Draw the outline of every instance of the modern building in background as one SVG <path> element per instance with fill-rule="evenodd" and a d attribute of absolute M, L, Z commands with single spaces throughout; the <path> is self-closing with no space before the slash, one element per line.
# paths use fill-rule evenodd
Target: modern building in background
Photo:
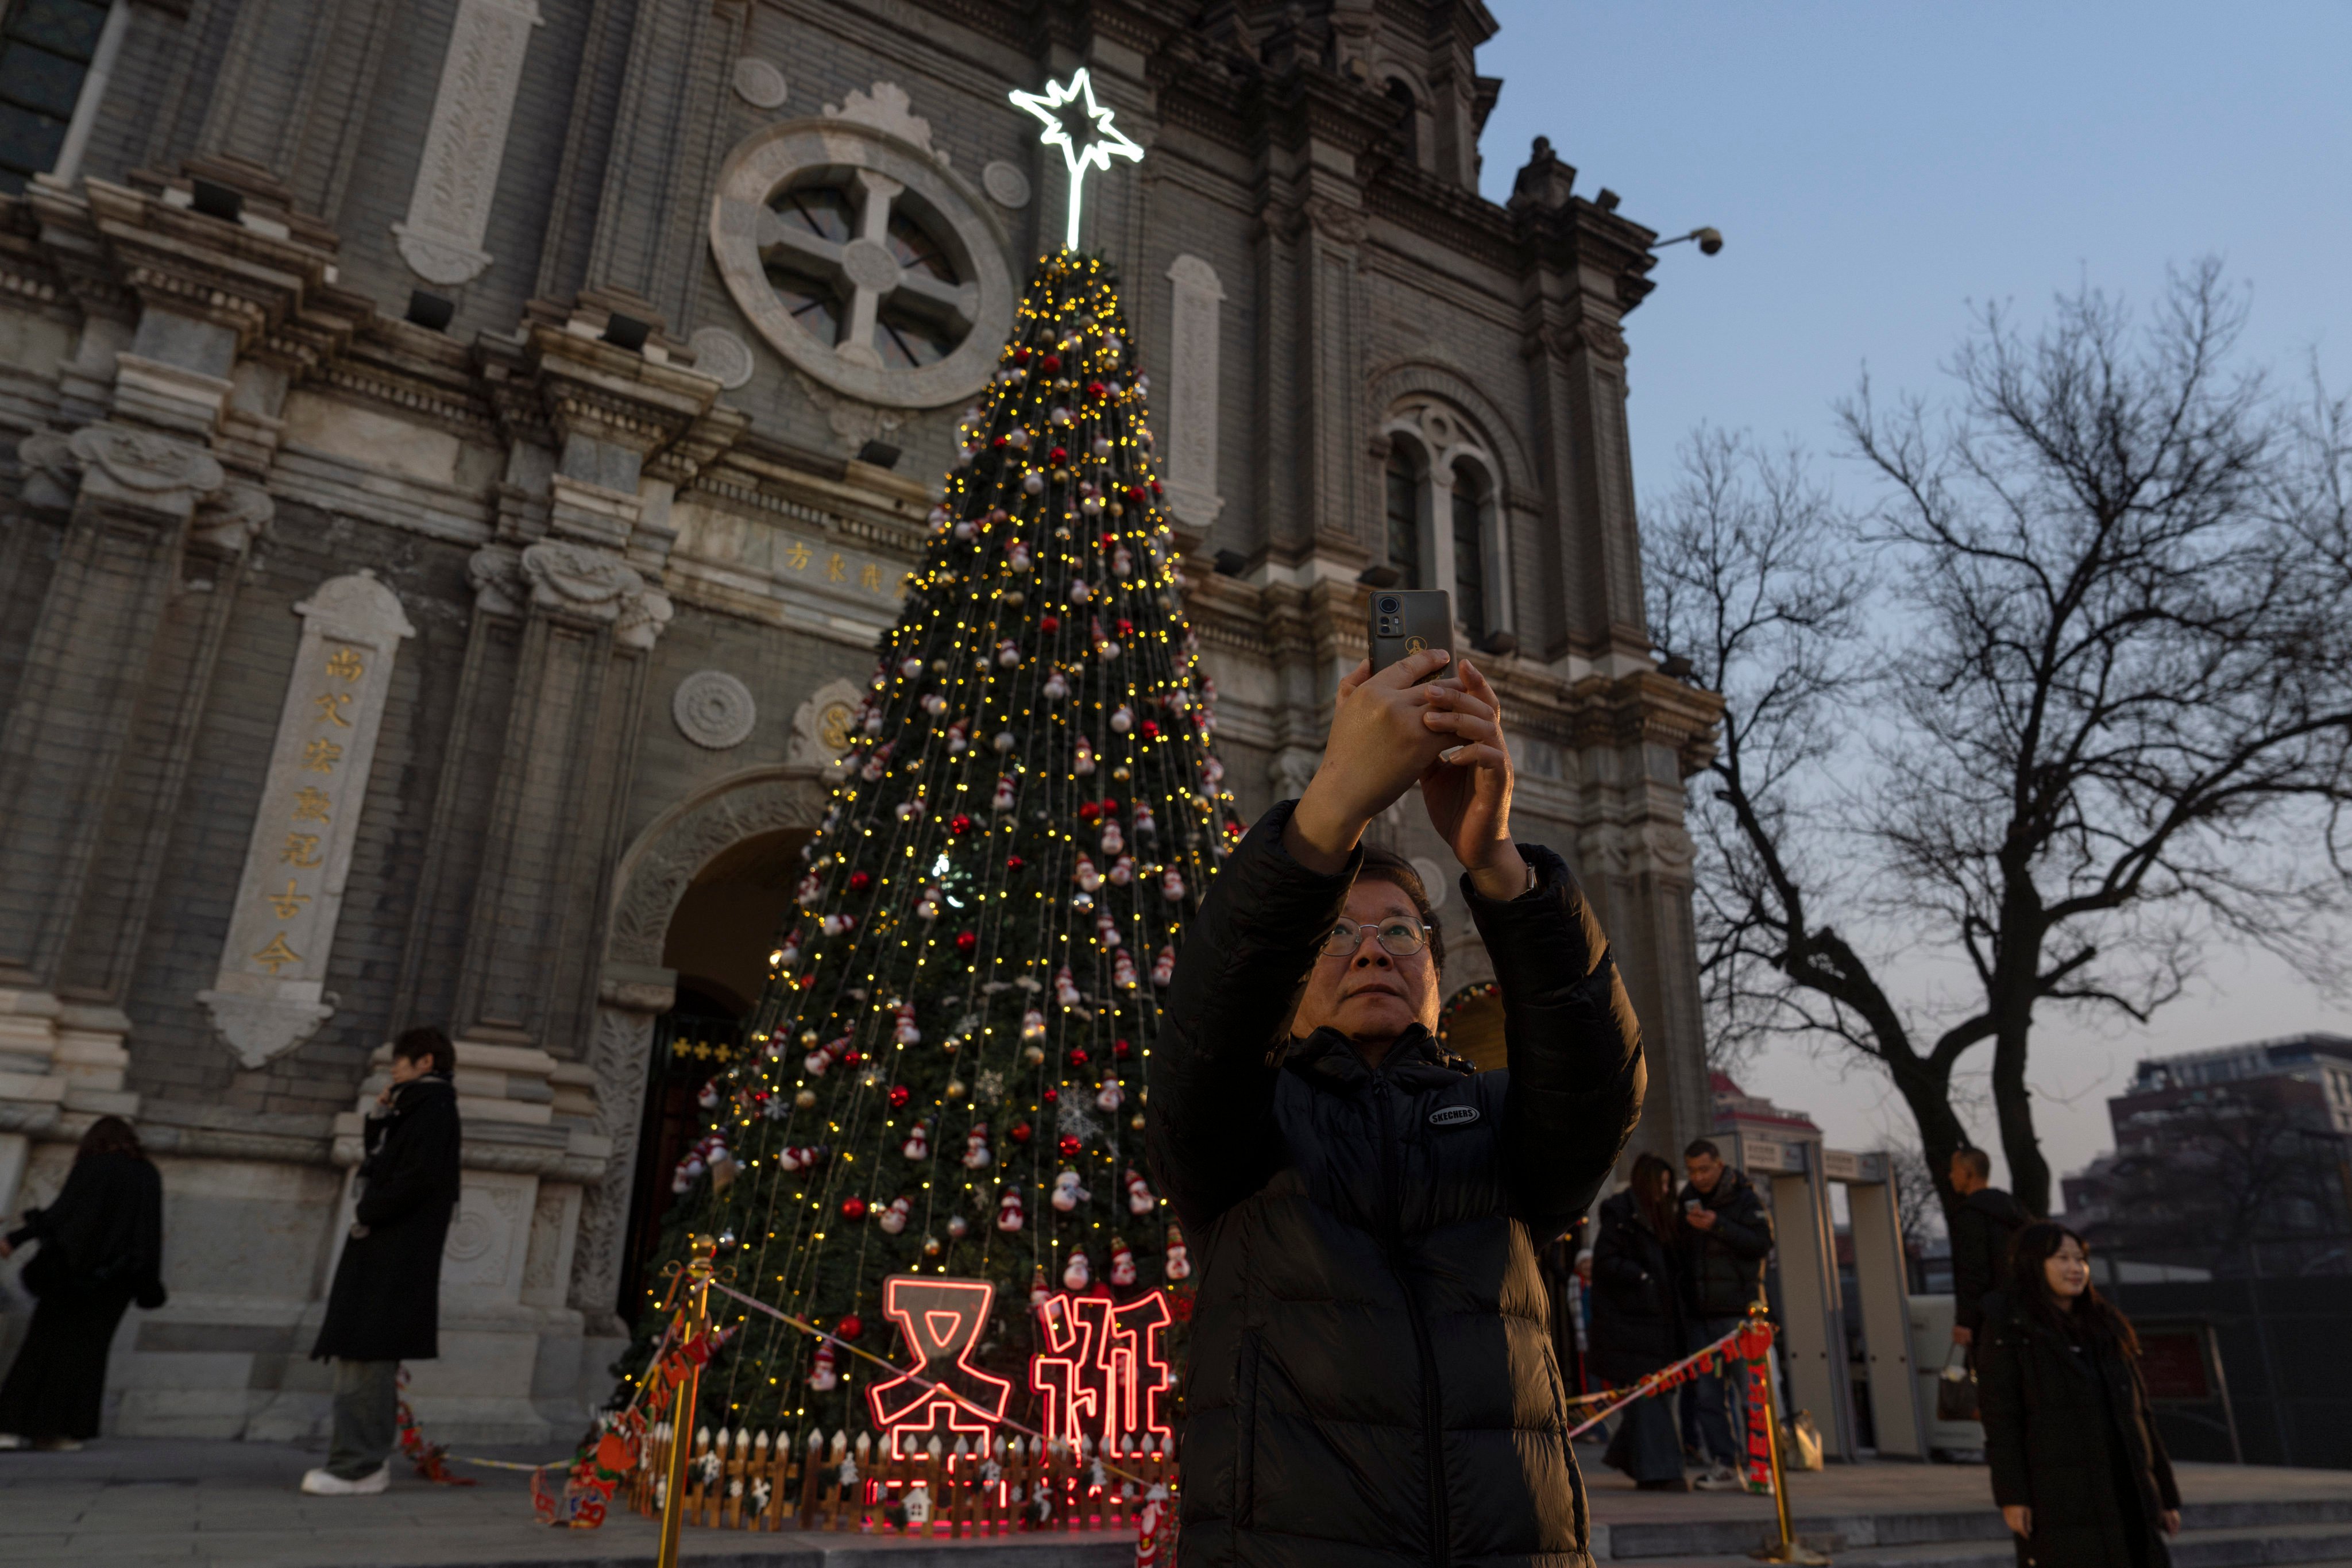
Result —
<path fill-rule="evenodd" d="M 1680 783 L 1705 757 L 1714 705 L 1652 667 L 1626 437 L 1627 317 L 1650 290 L 1654 237 L 1539 142 L 1501 206 L 1478 195 L 1479 128 L 1505 84 L 1475 69 L 1496 24 L 1471 0 L 5 0 L 0 20 L 0 1209 L 46 1199 L 93 1116 L 129 1116 L 165 1173 L 170 1307 L 126 1321 L 110 1421 L 119 1431 L 289 1437 L 320 1428 L 328 1383 L 308 1360 L 387 1039 L 424 1022 L 457 1037 L 467 1181 L 446 1261 L 441 1361 L 417 1369 L 415 1405 L 437 1435 L 530 1439 L 606 1391 L 632 1228 L 666 1194 L 663 1107 L 732 1047 L 727 1027 L 760 991 L 771 939 L 967 405 L 993 373 L 1024 275 L 1062 230 L 1062 162 L 1004 96 L 1083 67 L 1147 158 L 1092 182 L 1084 244 L 1116 264 L 1141 350 L 1204 656 L 1221 689 L 1219 746 L 1245 814 L 1299 792 L 1316 763 L 1334 679 L 1364 652 L 1367 578 L 1444 587 L 1509 706 L 1518 747 L 1517 832 L 1562 849 L 1593 892 L 1643 1023 L 1651 1078 L 1643 1145 L 1670 1152 L 1709 1126 Z M 1459 986 L 1490 977 L 1437 845 L 1408 804 L 1377 831 L 1425 863 Z"/>
<path fill-rule="evenodd" d="M 2249 1274 L 2352 1274 L 2352 1037 L 2315 1033 L 2141 1061 L 2127 1091 L 2108 1101 L 2116 1148 L 2063 1183 L 2066 1216 L 2098 1245 L 2133 1261 L 2207 1268 L 2221 1278 Z"/>

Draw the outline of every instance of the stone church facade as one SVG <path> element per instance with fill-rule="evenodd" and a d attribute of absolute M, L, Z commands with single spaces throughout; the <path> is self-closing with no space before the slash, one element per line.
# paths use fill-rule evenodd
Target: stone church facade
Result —
<path fill-rule="evenodd" d="M 1495 23 L 1475 0 L 64 0 L 0 24 L 47 54 L 40 92 L 0 67 L 0 1208 L 44 1200 L 94 1116 L 128 1116 L 165 1173 L 169 1307 L 127 1320 L 112 1362 L 110 1426 L 126 1433 L 287 1437 L 322 1429 L 328 1377 L 307 1355 L 348 1213 L 360 1121 L 399 1029 L 436 1022 L 459 1040 L 467 1188 L 446 1259 L 441 1361 L 415 1369 L 419 1415 L 440 1434 L 523 1439 L 567 1430 L 608 1385 L 633 1205 L 646 1202 L 649 1077 L 690 991 L 705 1014 L 747 1003 L 803 841 L 968 405 L 990 374 L 1028 270 L 1062 226 L 1063 169 L 1003 95 L 1084 66 L 1147 158 L 1090 181 L 1085 244 L 1114 262 L 1146 362 L 1195 620 L 1221 693 L 1219 743 L 1245 816 L 1298 790 L 1313 769 L 1334 679 L 1363 651 L 1367 578 L 1450 587 L 1517 730 L 1519 836 L 1561 847 L 1595 893 L 1645 1027 L 1651 1067 L 1643 1146 L 1672 1147 L 1708 1121 L 1680 782 L 1706 752 L 1711 702 L 1655 670 L 1644 625 L 1626 437 L 1624 317 L 1646 294 L 1654 238 L 1538 143 L 1506 206 L 1477 195 L 1478 132 L 1502 85 L 1473 69 Z M 1455 988 L 1487 975 L 1456 896 L 1443 903 Z M 1435 867 L 1444 851 L 1402 810 L 1376 831 Z"/>

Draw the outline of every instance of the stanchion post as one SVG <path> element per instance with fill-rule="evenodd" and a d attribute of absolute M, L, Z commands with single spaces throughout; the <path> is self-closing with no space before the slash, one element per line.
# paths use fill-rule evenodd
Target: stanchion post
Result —
<path fill-rule="evenodd" d="M 687 1483 L 692 1458 L 693 1420 L 698 1405 L 700 1364 L 694 1355 L 688 1354 L 685 1378 L 675 1391 L 670 1412 L 671 1439 L 657 1555 L 657 1568 L 677 1568 Z M 691 1237 L 689 1257 L 685 1265 L 687 1327 L 680 1345 L 692 1346 L 708 1330 L 709 1284 L 715 1272 L 716 1239 L 705 1234 Z"/>
<path fill-rule="evenodd" d="M 1772 1354 L 1772 1342 L 1768 1336 L 1764 1364 L 1765 1405 L 1768 1447 L 1780 1542 L 1759 1553 L 1763 1561 L 1779 1563 L 1821 1565 L 1829 1563 L 1830 1558 L 1800 1544 L 1796 1540 L 1786 1483 Z M 1766 1304 L 1759 1300 L 1748 1310 L 1751 1321 L 1768 1328 Z"/>

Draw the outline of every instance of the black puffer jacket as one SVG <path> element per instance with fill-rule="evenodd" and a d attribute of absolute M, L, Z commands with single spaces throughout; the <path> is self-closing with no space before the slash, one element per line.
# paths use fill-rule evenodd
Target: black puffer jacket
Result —
<path fill-rule="evenodd" d="M 1510 1069 L 1475 1076 L 1414 1025 L 1372 1071 L 1348 1040 L 1327 1029 L 1277 1049 L 1321 936 L 1338 918 L 1362 857 L 1330 877 L 1307 871 L 1280 847 L 1290 802 L 1261 819 L 1217 878 L 1183 944 L 1150 1080 L 1148 1135 L 1155 1175 L 1185 1226 L 1199 1273 L 1185 1386 L 1183 1564 L 1581 1565 L 1589 1563 L 1584 1495 L 1570 1448 L 1537 1252 L 1584 1209 L 1636 1121 L 1644 1082 L 1637 1026 L 1597 924 L 1567 866 L 1547 849 L 1522 847 L 1540 879 L 1528 896 L 1499 903 L 1462 886 L 1503 988 Z"/>
<path fill-rule="evenodd" d="M 1683 1269 L 1672 1243 L 1660 1237 L 1645 1220 L 1630 1188 L 1601 1204 L 1594 1248 L 1592 1315 L 1589 1332 L 1593 1373 L 1612 1385 L 1624 1386 L 1681 1358 L 1688 1350 L 1680 1278 Z"/>
<path fill-rule="evenodd" d="M 454 1087 L 448 1079 L 430 1075 L 398 1087 L 389 1115 L 369 1118 L 364 1133 L 368 1153 L 360 1172 L 362 1187 L 354 1219 L 367 1233 L 345 1240 L 313 1357 L 362 1361 L 424 1360 L 437 1357 L 438 1287 L 444 1244 L 461 1192 L 461 1126 Z"/>
<path fill-rule="evenodd" d="M 1685 1206 L 1695 1199 L 1702 1202 L 1717 1221 L 1709 1231 L 1691 1226 L 1681 1226 L 1681 1239 L 1688 1256 L 1689 1305 L 1701 1320 L 1742 1317 L 1761 1293 L 1766 1263 L 1774 1243 L 1772 1223 L 1750 1178 L 1738 1168 L 1725 1167 L 1711 1193 L 1700 1193 L 1694 1184 L 1684 1184 L 1678 1200 Z"/>
<path fill-rule="evenodd" d="M 2005 1191 L 1985 1186 L 1965 1196 L 1950 1220 L 1950 1248 L 1953 1269 L 1956 1325 L 1976 1334 L 1983 1331 L 1985 1298 L 2007 1289 L 2007 1258 L 2011 1240 L 2032 1218 L 2015 1198 Z"/>
<path fill-rule="evenodd" d="M 2113 1350 L 2075 1349 L 2059 1331 L 2012 1309 L 1998 1292 L 1985 1302 L 1989 1340 L 1979 1347 L 1979 1400 L 1995 1503 L 2032 1508 L 2032 1535 L 2016 1542 L 2020 1568 L 2168 1568 L 2170 1560 L 2158 1514 L 2180 1506 L 2179 1490 L 2137 1364 Z"/>

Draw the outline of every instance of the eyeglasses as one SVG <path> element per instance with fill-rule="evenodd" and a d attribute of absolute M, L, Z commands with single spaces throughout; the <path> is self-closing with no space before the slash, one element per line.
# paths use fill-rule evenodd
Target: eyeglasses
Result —
<path fill-rule="evenodd" d="M 1359 950 L 1365 933 L 1370 933 L 1385 952 L 1401 958 L 1423 950 L 1426 943 L 1426 927 L 1398 917 L 1375 924 L 1341 921 L 1327 932 L 1318 950 L 1324 956 L 1351 956 Z"/>

